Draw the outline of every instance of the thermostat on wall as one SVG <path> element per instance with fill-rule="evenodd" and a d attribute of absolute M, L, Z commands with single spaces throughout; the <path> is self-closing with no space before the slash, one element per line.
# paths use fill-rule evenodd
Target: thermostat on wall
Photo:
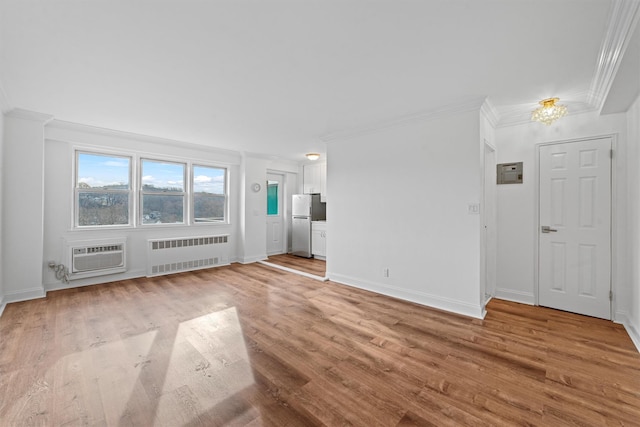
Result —
<path fill-rule="evenodd" d="M 497 184 L 512 184 L 523 183 L 523 162 L 516 162 L 514 163 L 503 163 L 497 165 Z"/>

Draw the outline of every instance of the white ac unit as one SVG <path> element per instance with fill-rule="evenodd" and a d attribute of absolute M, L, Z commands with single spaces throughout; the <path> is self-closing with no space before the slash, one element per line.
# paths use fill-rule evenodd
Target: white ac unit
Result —
<path fill-rule="evenodd" d="M 126 271 L 126 240 L 120 239 L 100 239 L 102 240 L 66 242 L 66 251 L 69 256 L 69 264 L 70 279 L 76 279 L 116 273 Z"/>

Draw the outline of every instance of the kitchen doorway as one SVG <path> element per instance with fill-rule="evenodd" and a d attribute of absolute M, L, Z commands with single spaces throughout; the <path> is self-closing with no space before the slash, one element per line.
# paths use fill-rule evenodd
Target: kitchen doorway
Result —
<path fill-rule="evenodd" d="M 267 197 L 266 201 L 267 207 L 266 225 L 267 231 L 267 256 L 279 254 L 287 253 L 287 234 L 285 216 L 284 187 L 285 183 L 285 177 L 283 174 L 271 173 L 267 173 Z"/>

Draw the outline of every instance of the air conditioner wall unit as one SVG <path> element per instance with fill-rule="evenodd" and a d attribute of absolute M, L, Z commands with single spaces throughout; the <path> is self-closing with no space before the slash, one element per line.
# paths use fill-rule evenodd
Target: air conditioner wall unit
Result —
<path fill-rule="evenodd" d="M 65 252 L 68 258 L 67 264 L 69 271 L 69 279 L 73 280 L 77 279 L 117 273 L 126 271 L 126 239 L 122 238 L 110 238 L 106 239 L 77 241 L 65 241 Z"/>

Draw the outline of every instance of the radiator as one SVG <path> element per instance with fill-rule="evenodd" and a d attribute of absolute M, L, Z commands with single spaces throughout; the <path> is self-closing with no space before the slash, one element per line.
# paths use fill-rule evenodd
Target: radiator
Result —
<path fill-rule="evenodd" d="M 126 271 L 126 239 L 122 238 L 116 239 L 109 238 L 89 241 L 65 241 L 65 249 L 69 271 L 69 280 L 118 273 Z"/>
<path fill-rule="evenodd" d="M 177 272 L 194 270 L 229 264 L 230 254 L 229 235 L 218 235 L 214 236 L 205 236 L 163 239 L 148 239 L 147 254 L 148 258 L 147 267 L 147 277 L 162 275 Z"/>

